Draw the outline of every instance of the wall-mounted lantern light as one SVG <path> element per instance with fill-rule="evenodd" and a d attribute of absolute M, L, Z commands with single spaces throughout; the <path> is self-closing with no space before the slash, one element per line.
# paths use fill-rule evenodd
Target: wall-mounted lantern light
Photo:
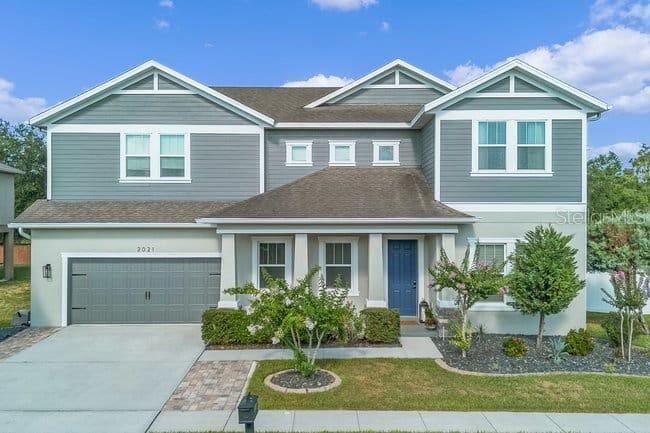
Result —
<path fill-rule="evenodd" d="M 52 276 L 52 269 L 51 264 L 47 264 L 43 266 L 42 267 L 42 274 L 44 279 L 50 279 Z"/>

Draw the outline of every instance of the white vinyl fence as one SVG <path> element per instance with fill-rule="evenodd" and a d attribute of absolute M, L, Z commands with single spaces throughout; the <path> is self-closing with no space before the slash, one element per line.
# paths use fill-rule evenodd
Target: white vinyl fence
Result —
<path fill-rule="evenodd" d="M 587 297 L 587 311 L 592 312 L 606 312 L 615 311 L 613 307 L 603 301 L 604 294 L 603 294 L 601 289 L 603 288 L 611 294 L 613 289 L 610 280 L 610 276 L 608 273 L 600 272 L 589 272 L 586 279 Z M 644 314 L 650 314 L 650 305 L 646 305 L 644 309 Z"/>

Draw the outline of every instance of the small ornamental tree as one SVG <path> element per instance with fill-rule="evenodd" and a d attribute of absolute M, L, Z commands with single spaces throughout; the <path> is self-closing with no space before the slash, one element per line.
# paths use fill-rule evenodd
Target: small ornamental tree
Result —
<path fill-rule="evenodd" d="M 545 319 L 547 315 L 557 314 L 567 308 L 571 302 L 584 286 L 584 281 L 580 280 L 576 272 L 576 263 L 575 256 L 578 250 L 570 246 L 572 236 L 561 234 L 551 226 L 546 227 L 538 226 L 533 230 L 529 231 L 525 234 L 524 241 L 517 241 L 515 253 L 511 256 L 512 270 L 508 277 L 509 293 L 514 300 L 514 307 L 525 314 L 534 315 L 539 315 L 539 323 L 536 346 L 539 351 L 542 347 Z"/>
<path fill-rule="evenodd" d="M 345 340 L 355 317 L 354 309 L 346 300 L 348 292 L 346 288 L 336 289 L 327 289 L 321 280 L 317 294 L 312 288 L 312 282 L 319 269 L 315 267 L 295 286 L 291 287 L 282 279 L 273 279 L 268 273 L 264 273 L 265 288 L 256 288 L 251 282 L 242 288 L 232 288 L 225 292 L 232 294 L 243 294 L 250 295 L 252 299 L 250 306 L 246 309 L 252 321 L 247 330 L 252 334 L 259 332 L 272 335 L 272 344 L 282 343 L 292 350 L 295 369 L 308 378 L 317 370 L 316 363 L 317 353 L 324 339 L 328 337 L 335 337 Z M 341 287 L 340 280 L 334 283 L 336 287 Z M 306 350 L 303 344 L 307 345 Z"/>
<path fill-rule="evenodd" d="M 459 327 L 454 329 L 455 336 L 452 342 L 461 349 L 464 358 L 471 343 L 471 326 L 469 322 L 469 309 L 477 302 L 485 299 L 503 289 L 504 280 L 502 275 L 504 263 L 494 262 L 479 262 L 478 257 L 478 248 L 473 258 L 470 261 L 470 251 L 468 247 L 460 265 L 451 261 L 444 250 L 441 251 L 441 259 L 429 271 L 433 279 L 432 285 L 439 291 L 449 287 L 456 293 L 455 303 L 459 310 L 461 323 Z"/>

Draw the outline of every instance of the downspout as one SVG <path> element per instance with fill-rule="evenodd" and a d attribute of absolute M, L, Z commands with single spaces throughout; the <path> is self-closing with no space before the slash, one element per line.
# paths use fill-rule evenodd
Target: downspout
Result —
<path fill-rule="evenodd" d="M 24 238 L 28 240 L 31 240 L 31 235 L 24 232 L 24 229 L 21 227 L 20 226 L 17 230 L 19 235 Z"/>

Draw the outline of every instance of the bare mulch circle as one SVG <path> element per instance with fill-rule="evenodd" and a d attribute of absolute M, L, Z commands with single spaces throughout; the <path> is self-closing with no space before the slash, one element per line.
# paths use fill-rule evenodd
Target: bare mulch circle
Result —
<path fill-rule="evenodd" d="M 267 376 L 264 381 L 265 385 L 278 392 L 291 393 L 310 393 L 327 391 L 341 385 L 341 379 L 335 373 L 325 370 L 319 369 L 311 377 L 305 377 L 296 370 L 291 369 L 278 372 Z"/>
<path fill-rule="evenodd" d="M 434 336 L 433 341 L 442 354 L 444 362 L 451 367 L 466 371 L 485 373 L 510 374 L 557 372 L 600 372 L 639 375 L 650 375 L 650 358 L 644 349 L 634 349 L 632 362 L 628 363 L 615 356 L 615 350 L 604 340 L 596 338 L 594 351 L 586 356 L 564 355 L 560 364 L 555 364 L 551 358 L 550 342 L 554 337 L 544 337 L 544 346 L 539 352 L 535 348 L 535 336 L 516 336 L 524 340 L 529 350 L 525 356 L 518 358 L 512 358 L 505 355 L 502 348 L 502 342 L 508 335 L 487 334 L 480 337 L 475 336 L 470 349 L 466 358 L 462 358 L 460 350 L 448 342 L 450 340 Z"/>

